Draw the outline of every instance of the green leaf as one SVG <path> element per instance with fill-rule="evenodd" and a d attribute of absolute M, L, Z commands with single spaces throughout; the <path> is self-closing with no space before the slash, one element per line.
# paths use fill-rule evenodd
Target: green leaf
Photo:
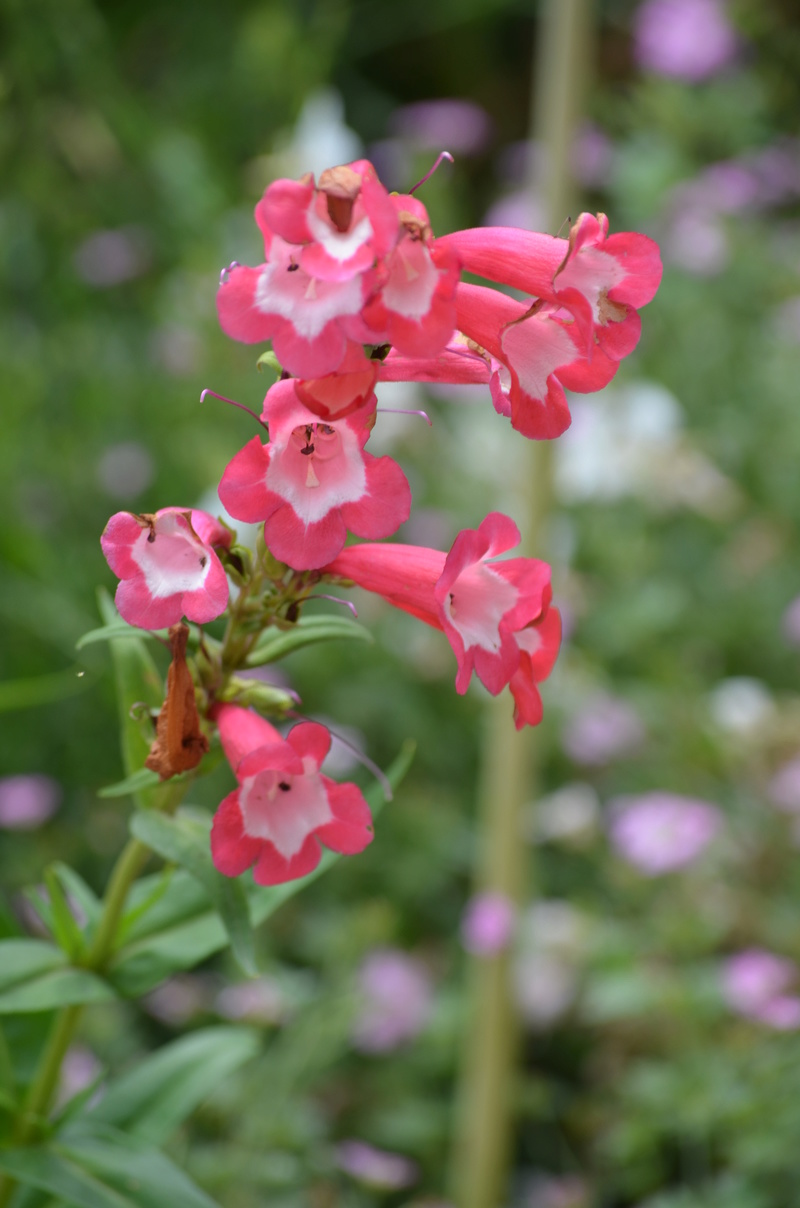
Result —
<path fill-rule="evenodd" d="M 64 953 L 54 945 L 45 941 L 32 939 L 12 938 L 0 942 L 0 994 L 13 986 L 27 981 L 49 971 L 63 966 L 66 962 Z"/>
<path fill-rule="evenodd" d="M 373 642 L 373 636 L 369 630 L 348 617 L 325 614 L 311 617 L 303 617 L 290 629 L 276 633 L 270 630 L 265 633 L 245 660 L 248 666 L 257 666 L 275 661 L 305 646 L 324 641 L 347 639 Z"/>
<path fill-rule="evenodd" d="M 143 1147 L 111 1129 L 96 1137 L 70 1133 L 46 1146 L 0 1151 L 0 1168 L 22 1183 L 46 1191 L 59 1202 L 83 1208 L 214 1208 L 214 1202 L 190 1181 L 171 1161 L 158 1151 Z"/>
<path fill-rule="evenodd" d="M 102 798 L 116 798 L 130 795 L 134 797 L 146 790 L 157 787 L 160 783 L 160 778 L 156 772 L 146 767 L 141 767 L 140 769 L 122 780 L 98 790 L 98 796 Z"/>
<path fill-rule="evenodd" d="M 129 1135 L 153 1144 L 160 1144 L 236 1069 L 253 1059 L 259 1051 L 259 1039 L 256 1030 L 236 1027 L 216 1027 L 196 1031 L 167 1045 L 112 1082 L 102 1099 L 87 1115 L 91 1118 L 123 1130 Z"/>
<path fill-rule="evenodd" d="M 49 866 L 43 874 L 49 897 L 51 924 L 53 936 L 70 960 L 75 960 L 83 951 L 85 947 L 83 934 L 70 909 L 63 889 L 54 869 Z"/>
<path fill-rule="evenodd" d="M 230 940 L 234 955 L 246 972 L 254 974 L 256 970 L 253 935 L 246 893 L 240 880 L 222 876 L 214 867 L 210 851 L 210 817 L 197 818 L 183 810 L 173 817 L 149 811 L 139 811 L 131 817 L 130 828 L 133 835 L 166 860 L 180 865 L 204 887 L 220 916 Z"/>
<path fill-rule="evenodd" d="M 75 901 L 87 918 L 87 931 L 99 920 L 102 905 L 100 900 L 79 874 L 69 866 L 61 862 L 55 862 L 52 866 L 53 870 L 59 879 L 65 890 Z"/>
<path fill-rule="evenodd" d="M 166 639 L 168 630 L 145 630 L 130 626 L 120 618 L 106 625 L 91 630 L 81 636 L 76 643 L 76 649 L 80 650 L 89 645 L 118 638 L 139 638 L 143 640 L 153 639 L 159 637 Z"/>
<path fill-rule="evenodd" d="M 49 1010 L 57 1007 L 111 1000 L 116 996 L 110 986 L 99 977 L 87 971 L 68 967 L 51 970 L 0 993 L 0 1014 L 9 1014 Z"/>
<path fill-rule="evenodd" d="M 148 721 L 141 721 L 131 716 L 132 706 L 143 703 L 150 709 L 159 710 L 163 702 L 164 689 L 156 667 L 142 638 L 111 638 L 110 645 L 115 675 L 124 771 L 128 777 L 142 770 L 154 736 L 154 731 Z M 105 624 L 115 624 L 119 617 L 108 593 L 101 590 L 98 595 L 101 614 Z M 133 790 L 132 795 L 139 807 L 145 807 L 150 802 L 152 790 L 142 788 Z"/>

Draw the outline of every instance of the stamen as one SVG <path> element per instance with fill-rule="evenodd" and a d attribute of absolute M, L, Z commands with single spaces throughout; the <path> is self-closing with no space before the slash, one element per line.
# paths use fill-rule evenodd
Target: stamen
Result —
<path fill-rule="evenodd" d="M 412 194 L 433 175 L 444 158 L 453 164 L 454 158 L 448 151 L 443 151 L 438 156 L 434 164 L 429 170 L 413 187 L 408 190 L 408 194 Z"/>
<path fill-rule="evenodd" d="M 232 261 L 229 265 L 221 270 L 219 281 L 220 286 L 226 283 L 228 279 L 228 275 L 235 267 L 242 267 L 239 261 Z"/>
<path fill-rule="evenodd" d="M 381 786 L 386 801 L 390 803 L 393 799 L 393 793 L 391 785 L 387 777 L 377 765 L 357 747 L 328 726 L 326 726 L 332 736 L 354 755 L 359 762 L 370 771 Z M 302 721 L 312 721 L 313 719 L 293 711 L 290 715 Z"/>
<path fill-rule="evenodd" d="M 419 416 L 425 419 L 429 426 L 432 426 L 432 421 L 428 415 L 424 410 L 412 410 L 383 407 L 377 407 L 378 412 L 410 415 Z"/>
<path fill-rule="evenodd" d="M 325 599 L 347 607 L 351 612 L 355 619 L 358 616 L 357 610 L 353 602 L 345 599 L 328 594 L 322 593 L 315 593 L 305 598 L 309 599 Z"/>
<path fill-rule="evenodd" d="M 222 401 L 234 406 L 247 412 L 267 431 L 268 426 L 254 411 L 245 405 L 230 399 L 206 387 L 202 392 L 200 398 L 200 403 L 203 403 L 207 394 L 217 398 Z"/>

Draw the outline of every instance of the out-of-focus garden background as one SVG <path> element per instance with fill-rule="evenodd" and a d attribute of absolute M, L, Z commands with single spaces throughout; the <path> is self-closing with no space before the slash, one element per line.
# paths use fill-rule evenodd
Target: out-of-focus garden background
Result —
<path fill-rule="evenodd" d="M 532 890 L 512 929 L 514 987 L 523 1024 L 508 1205 L 519 1208 L 786 1208 L 798 1202 L 800 1105 L 800 21 L 792 0 L 598 0 L 583 125 L 572 154 L 580 207 L 609 213 L 612 230 L 644 230 L 663 245 L 664 285 L 643 317 L 642 343 L 602 395 L 573 399 L 573 425 L 554 450 L 555 503 L 541 555 L 553 561 L 567 640 L 545 698 L 538 750 L 541 796 L 525 817 Z M 258 409 L 265 387 L 253 349 L 226 340 L 215 321 L 214 296 L 221 265 L 262 260 L 252 209 L 268 181 L 368 155 L 389 188 L 407 190 L 445 147 L 454 154 L 422 190 L 436 233 L 483 223 L 525 225 L 536 210 L 536 149 L 529 142 L 536 7 L 518 0 L 385 4 L 372 1 L 3 0 L 0 96 L 2 331 L 0 757 L 0 931 L 11 936 L 32 925 L 20 892 L 54 859 L 70 862 L 98 889 L 126 836 L 126 802 L 96 796 L 121 774 L 108 652 L 100 644 L 75 653 L 76 638 L 97 624 L 96 586 L 114 587 L 97 540 L 111 512 L 208 502 L 223 466 L 254 432 L 248 417 L 198 395 L 207 386 Z M 92 1007 L 67 1064 L 63 1098 L 187 1030 L 230 1020 L 259 1030 L 259 1057 L 223 1083 L 169 1143 L 170 1152 L 224 1208 L 340 1208 L 442 1203 L 447 1190 L 470 958 L 503 939 L 503 903 L 469 902 L 476 845 L 475 794 L 485 693 L 454 694 L 454 661 L 442 635 L 364 599 L 360 618 L 376 628 L 376 646 L 316 647 L 285 665 L 310 714 L 328 719 L 385 767 L 407 736 L 418 739 L 417 759 L 367 850 L 292 898 L 260 936 L 264 978 L 247 983 L 230 958 L 172 980 L 139 1005 Z M 515 510 L 506 485 L 521 454 L 486 397 L 396 386 L 381 400 L 430 410 L 436 426 L 382 416 L 373 440 L 405 466 L 415 508 L 399 539 L 442 547 L 495 506 Z M 197 799 L 213 807 L 230 787 L 221 768 L 198 784 Z"/>

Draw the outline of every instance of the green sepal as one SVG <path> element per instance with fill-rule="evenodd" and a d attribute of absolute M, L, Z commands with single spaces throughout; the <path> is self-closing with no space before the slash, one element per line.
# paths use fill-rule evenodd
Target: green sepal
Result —
<path fill-rule="evenodd" d="M 223 690 L 217 694 L 217 699 L 224 702 L 233 702 L 246 707 L 251 706 L 266 714 L 282 717 L 291 709 L 296 708 L 297 700 L 284 689 L 255 680 L 231 676 Z"/>
<path fill-rule="evenodd" d="M 183 809 L 172 817 L 150 811 L 137 811 L 130 820 L 131 833 L 163 859 L 181 866 L 202 885 L 217 910 L 229 939 L 233 953 L 245 972 L 253 976 L 257 972 L 251 919 L 247 898 L 241 879 L 225 877 L 214 868 L 210 850 L 211 816 L 196 814 Z"/>
<path fill-rule="evenodd" d="M 276 633 L 272 629 L 265 633 L 247 657 L 246 665 L 250 667 L 258 666 L 273 662 L 305 646 L 329 640 L 344 639 L 372 642 L 373 637 L 370 631 L 355 621 L 347 617 L 325 614 L 320 616 L 303 617 L 289 628 Z"/>
<path fill-rule="evenodd" d="M 259 372 L 264 368 L 270 368 L 279 378 L 282 372 L 282 367 L 275 353 L 270 349 L 261 354 L 257 360 L 256 365 Z"/>

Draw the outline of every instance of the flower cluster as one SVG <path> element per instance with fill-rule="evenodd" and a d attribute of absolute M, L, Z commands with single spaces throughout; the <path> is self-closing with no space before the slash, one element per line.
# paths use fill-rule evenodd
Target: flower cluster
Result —
<path fill-rule="evenodd" d="M 254 210 L 264 241 L 264 263 L 252 268 L 233 263 L 222 272 L 216 306 L 223 331 L 245 344 L 270 341 L 280 377 L 267 391 L 259 421 L 263 430 L 233 457 L 221 476 L 219 495 L 231 518 L 264 526 L 255 558 L 227 526 L 198 510 L 170 506 L 152 514 L 116 513 L 102 536 L 103 552 L 120 581 L 115 603 L 126 622 L 145 629 L 171 628 L 172 684 L 159 719 L 159 743 L 174 737 L 172 758 L 147 761 L 163 778 L 196 764 L 216 731 L 239 786 L 220 805 L 211 832 L 212 857 L 219 871 L 233 877 L 253 866 L 256 882 L 270 885 L 307 874 L 319 863 L 321 843 L 340 853 L 361 852 L 373 835 L 366 801 L 354 784 L 336 784 L 319 770 L 331 742 L 325 727 L 304 721 L 282 736 L 265 717 L 287 718 L 293 696 L 239 674 L 258 663 L 265 630 L 295 631 L 305 603 L 319 583 L 357 584 L 444 633 L 456 657 L 456 690 L 464 694 L 474 674 L 494 696 L 509 687 L 517 728 L 541 721 L 540 683 L 550 674 L 560 645 L 560 618 L 552 603 L 550 567 L 534 557 L 503 557 L 521 541 L 515 522 L 496 511 L 456 536 L 449 552 L 384 541 L 408 519 L 412 500 L 407 477 L 392 458 L 367 453 L 382 381 L 484 384 L 495 409 L 529 439 L 556 438 L 571 422 L 565 389 L 589 393 L 606 385 L 639 339 L 639 309 L 655 295 L 661 270 L 657 245 L 640 233 L 609 234 L 606 216 L 581 215 L 566 239 L 506 228 L 466 229 L 435 239 L 426 209 L 415 196 L 389 193 L 365 159 L 312 176 L 272 182 Z M 202 626 L 228 609 L 230 589 L 237 589 L 223 640 L 201 636 L 189 675 L 184 654 L 190 634 L 176 631 L 185 618 Z M 461 282 L 462 270 L 526 295 L 519 301 L 498 288 Z"/>

